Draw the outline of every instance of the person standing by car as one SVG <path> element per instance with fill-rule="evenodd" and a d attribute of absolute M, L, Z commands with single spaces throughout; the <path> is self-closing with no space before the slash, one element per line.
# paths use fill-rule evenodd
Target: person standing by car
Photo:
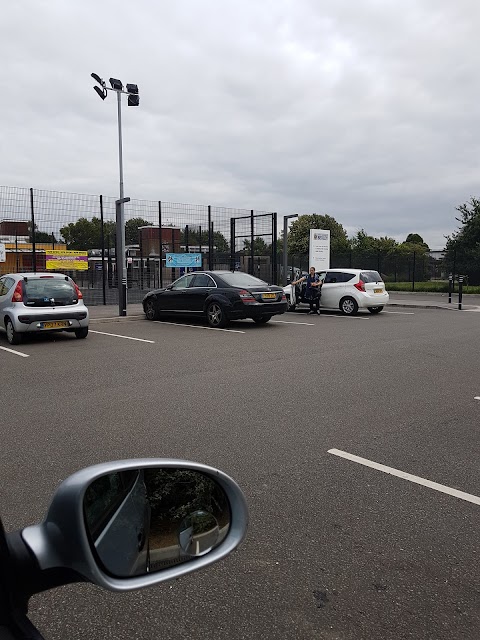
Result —
<path fill-rule="evenodd" d="M 321 288 L 323 283 L 319 275 L 315 273 L 315 269 L 312 265 L 310 268 L 309 274 L 291 283 L 294 286 L 306 280 L 306 289 L 305 298 L 308 299 L 310 306 L 309 314 L 316 314 L 320 315 L 319 307 L 320 303 Z"/>

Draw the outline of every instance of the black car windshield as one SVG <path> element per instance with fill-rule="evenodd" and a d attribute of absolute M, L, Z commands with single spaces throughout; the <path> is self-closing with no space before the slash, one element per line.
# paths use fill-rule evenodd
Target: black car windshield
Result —
<path fill-rule="evenodd" d="M 245 288 L 252 287 L 267 286 L 267 283 L 255 277 L 245 273 L 237 272 L 231 272 L 233 273 L 222 274 L 220 276 L 223 281 L 230 286 L 235 287 Z"/>
<path fill-rule="evenodd" d="M 76 304 L 78 299 L 75 289 L 69 281 L 56 278 L 36 278 L 34 279 L 28 279 L 24 284 L 25 295 L 24 296 L 24 304 L 37 307 L 69 305 Z"/>
<path fill-rule="evenodd" d="M 366 271 L 361 273 L 360 278 L 364 283 L 372 283 L 381 282 L 383 281 L 381 276 L 380 275 L 377 271 Z"/>

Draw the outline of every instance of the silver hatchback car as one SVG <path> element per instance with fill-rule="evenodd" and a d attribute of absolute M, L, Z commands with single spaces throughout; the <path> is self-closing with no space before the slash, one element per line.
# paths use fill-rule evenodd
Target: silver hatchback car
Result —
<path fill-rule="evenodd" d="M 7 274 L 0 277 L 0 329 L 5 329 L 8 342 L 13 345 L 20 344 L 24 335 L 31 332 L 61 331 L 74 332 L 78 339 L 87 338 L 89 321 L 88 308 L 84 305 L 82 293 L 74 281 L 67 275 L 56 273 L 36 273 Z"/>

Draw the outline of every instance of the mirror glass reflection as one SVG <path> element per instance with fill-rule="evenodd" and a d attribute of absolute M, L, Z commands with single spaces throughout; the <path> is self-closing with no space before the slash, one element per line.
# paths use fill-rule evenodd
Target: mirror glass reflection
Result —
<path fill-rule="evenodd" d="M 84 496 L 84 512 L 86 529 L 90 542 L 103 568 L 114 577 L 128 577 L 161 570 L 183 562 L 187 562 L 212 550 L 224 540 L 230 528 L 231 516 L 229 501 L 223 489 L 210 477 L 200 472 L 188 469 L 167 469 L 155 468 L 113 472 L 98 478 L 89 485 Z"/>

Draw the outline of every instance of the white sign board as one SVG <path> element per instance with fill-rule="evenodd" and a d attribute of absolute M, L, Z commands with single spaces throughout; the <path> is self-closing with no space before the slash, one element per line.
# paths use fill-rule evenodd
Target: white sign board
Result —
<path fill-rule="evenodd" d="M 309 262 L 308 267 L 315 267 L 316 272 L 322 271 L 330 268 L 330 230 L 325 230 L 311 229 L 310 232 L 309 255 Z"/>
<path fill-rule="evenodd" d="M 6 256 L 5 245 L 2 243 L 0 243 L 0 262 L 6 262 Z"/>

